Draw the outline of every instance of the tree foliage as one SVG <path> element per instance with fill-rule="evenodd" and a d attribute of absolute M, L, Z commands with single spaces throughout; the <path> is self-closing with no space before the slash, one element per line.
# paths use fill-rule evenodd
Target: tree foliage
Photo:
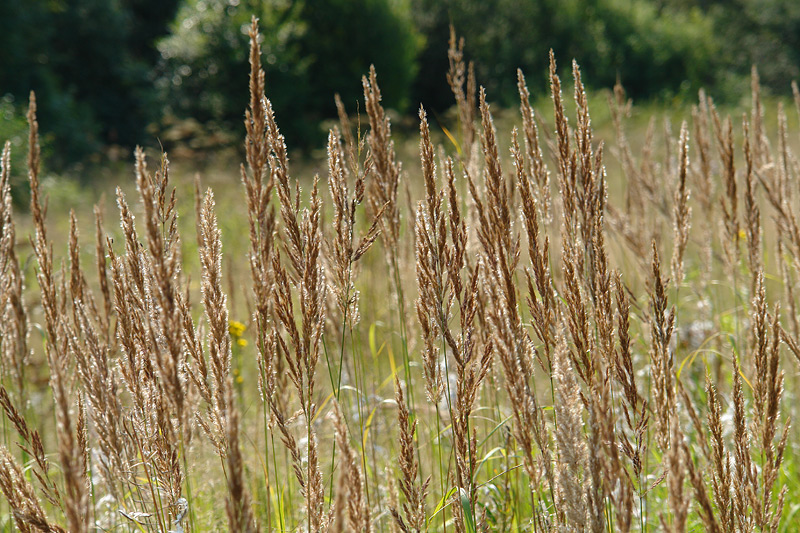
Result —
<path fill-rule="evenodd" d="M 563 70 L 574 57 L 581 65 L 585 81 L 593 87 L 610 87 L 619 79 L 634 98 L 685 96 L 704 86 L 720 98 L 738 98 L 745 90 L 750 66 L 756 64 L 764 87 L 785 92 L 790 81 L 800 77 L 800 2 L 793 0 L 492 0 L 153 0 L 0 0 L 0 94 L 5 116 L 23 117 L 29 91 L 37 91 L 45 144 L 53 146 L 51 161 L 60 166 L 113 143 L 129 147 L 153 139 L 153 132 L 163 133 L 172 119 L 190 120 L 214 131 L 239 132 L 246 103 L 248 67 L 246 28 L 254 14 L 261 20 L 267 91 L 292 146 L 317 146 L 320 141 L 320 121 L 336 116 L 332 96 L 338 92 L 352 113 L 361 95 L 360 78 L 375 64 L 386 106 L 403 112 L 420 104 L 441 112 L 454 102 L 446 83 L 449 24 L 466 40 L 466 56 L 475 62 L 478 81 L 493 100 L 509 106 L 516 104 L 516 68 L 523 68 L 532 90 L 546 90 L 547 50 L 553 49 Z M 17 126 L 0 119 L 0 132 Z"/>
<path fill-rule="evenodd" d="M 10 95 L 19 107 L 24 107 L 29 91 L 36 90 L 39 101 L 42 125 L 52 143 L 55 155 L 62 161 L 76 160 L 104 144 L 129 145 L 142 140 L 146 126 L 159 111 L 151 76 L 152 68 L 157 56 L 153 41 L 165 33 L 180 0 L 3 0 L 0 4 L 0 56 L 0 94 Z"/>
<path fill-rule="evenodd" d="M 360 79 L 373 63 L 379 71 L 386 105 L 397 108 L 405 107 L 415 72 L 417 38 L 407 9 L 392 0 L 330 0 L 325 2 L 276 0 L 241 2 L 234 0 L 187 0 L 173 25 L 173 33 L 161 42 L 160 49 L 164 58 L 160 83 L 171 113 L 179 117 L 192 117 L 202 123 L 211 123 L 224 129 L 239 128 L 246 105 L 248 66 L 246 31 L 252 15 L 259 17 L 264 41 L 262 45 L 268 94 L 286 135 L 294 146 L 314 146 L 320 139 L 319 120 L 336 116 L 333 94 L 340 92 L 345 103 L 356 102 L 361 92 Z"/>
<path fill-rule="evenodd" d="M 438 103 L 450 103 L 446 85 L 442 88 L 447 62 L 448 25 L 452 23 L 459 34 L 466 38 L 466 54 L 475 61 L 478 81 L 493 98 L 510 105 L 516 100 L 516 68 L 522 68 L 535 88 L 545 89 L 549 49 L 553 49 L 563 68 L 569 68 L 569 60 L 575 58 L 580 64 L 586 80 L 596 87 L 611 87 L 619 78 L 632 95 L 642 97 L 674 95 L 712 83 L 715 77 L 714 58 L 718 46 L 713 37 L 712 20 L 697 9 L 660 8 L 651 0 L 542 0 L 535 2 L 518 2 L 514 0 L 498 0 L 494 2 L 479 2 L 472 0 L 413 0 L 417 23 L 424 31 L 426 43 L 421 59 L 421 72 L 415 87 L 415 97 Z"/>

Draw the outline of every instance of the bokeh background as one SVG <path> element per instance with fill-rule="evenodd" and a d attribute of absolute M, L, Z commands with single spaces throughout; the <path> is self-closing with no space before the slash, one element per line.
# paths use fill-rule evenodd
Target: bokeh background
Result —
<path fill-rule="evenodd" d="M 547 50 L 552 48 L 566 69 L 571 58 L 578 59 L 589 87 L 609 88 L 619 79 L 635 100 L 693 100 L 702 86 L 719 102 L 735 103 L 746 97 L 750 66 L 757 63 L 764 88 L 787 95 L 800 67 L 800 3 L 796 0 L 99 0 L 1 0 L 0 13 L 0 137 L 24 145 L 24 114 L 30 89 L 37 92 L 48 166 L 59 173 L 79 169 L 101 157 L 127 157 L 135 144 L 172 149 L 188 147 L 206 153 L 210 149 L 240 145 L 247 94 L 247 25 L 252 15 L 260 17 L 268 92 L 289 145 L 296 150 L 324 145 L 325 120 L 335 117 L 334 94 L 339 92 L 349 111 L 354 113 L 361 93 L 360 79 L 372 63 L 377 67 L 386 105 L 401 114 L 414 114 L 421 101 L 434 113 L 443 113 L 453 102 L 446 82 L 448 27 L 451 23 L 466 40 L 466 57 L 475 62 L 478 83 L 485 86 L 490 99 L 502 106 L 516 106 L 515 68 L 522 68 L 533 91 L 545 94 Z"/>

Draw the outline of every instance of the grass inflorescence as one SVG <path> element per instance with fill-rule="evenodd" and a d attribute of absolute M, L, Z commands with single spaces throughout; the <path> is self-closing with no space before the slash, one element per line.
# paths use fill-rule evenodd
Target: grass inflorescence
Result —
<path fill-rule="evenodd" d="M 0 401 L 4 414 L 0 462 L 1 517 L 5 531 L 337 531 L 379 532 L 578 531 L 794 531 L 799 523 L 800 435 L 790 423 L 796 415 L 800 334 L 796 294 L 800 274 L 799 173 L 786 108 L 778 106 L 776 132 L 769 127 L 755 69 L 750 115 L 724 118 L 704 91 L 676 134 L 668 120 L 660 134 L 654 118 L 643 137 L 630 140 L 631 104 L 617 85 L 607 103 L 614 138 L 601 140 L 594 129 L 579 66 L 573 62 L 570 103 L 551 52 L 549 73 L 552 109 L 535 110 L 522 72 L 518 73 L 520 119 L 511 132 L 502 132 L 453 31 L 446 79 L 455 94 L 457 128 L 432 125 L 425 107 L 419 109 L 419 160 L 402 161 L 374 68 L 363 78 L 365 118 L 350 116 L 338 96 L 339 122 L 328 134 L 326 175 L 297 178 L 267 92 L 255 19 L 250 29 L 250 99 L 245 114 L 245 160 L 238 170 L 242 188 L 203 192 L 199 176 L 185 195 L 164 153 L 153 170 L 143 149 L 135 151 L 135 193 L 117 190 L 119 229 L 110 229 L 103 205 L 94 208 L 91 245 L 81 241 L 80 214 L 70 213 L 67 246 L 53 242 L 42 183 L 35 96 L 28 107 L 30 222 L 12 212 L 10 144 L 5 144 L 0 167 Z M 28 241 L 19 240 L 17 224 L 33 230 Z M 194 222 L 186 229 L 178 217 L 184 207 Z M 227 233 L 232 224 L 243 238 L 236 240 Z"/>

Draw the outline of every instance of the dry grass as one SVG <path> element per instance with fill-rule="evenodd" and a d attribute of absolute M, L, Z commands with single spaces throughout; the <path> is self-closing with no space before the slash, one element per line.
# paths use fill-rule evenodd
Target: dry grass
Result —
<path fill-rule="evenodd" d="M 326 178 L 297 179 L 265 89 L 256 23 L 252 21 L 246 159 L 240 168 L 239 214 L 226 212 L 196 178 L 194 198 L 173 188 L 166 153 L 153 171 L 141 149 L 135 153 L 136 204 L 120 189 L 117 194 L 120 230 L 108 230 L 101 205 L 94 208 L 92 245 L 81 243 L 79 214 L 71 213 L 66 247 L 51 239 L 41 185 L 35 98 L 30 97 L 28 175 L 31 190 L 30 245 L 19 239 L 10 194 L 10 146 L 6 143 L 0 167 L 0 404 L 4 412 L 0 465 L 3 528 L 22 531 L 456 531 L 794 531 L 798 525 L 798 433 L 789 422 L 796 415 L 800 334 L 796 300 L 800 255 L 797 182 L 800 174 L 783 105 L 771 136 L 754 70 L 750 117 L 724 118 L 704 92 L 675 137 L 669 124 L 629 143 L 630 104 L 619 86 L 608 103 L 615 136 L 609 147 L 595 136 L 579 66 L 572 63 L 574 105 L 566 101 L 554 56 L 550 58 L 551 111 L 535 111 L 523 74 L 518 75 L 521 127 L 499 135 L 492 110 L 453 31 L 447 79 L 454 93 L 459 127 L 442 147 L 423 107 L 419 112 L 419 162 L 401 163 L 374 69 L 363 79 L 367 132 L 337 98 L 340 121 L 328 134 Z M 227 259 L 243 247 L 222 232 L 235 219 L 247 252 Z M 187 235 L 178 217 L 185 204 L 194 218 Z"/>

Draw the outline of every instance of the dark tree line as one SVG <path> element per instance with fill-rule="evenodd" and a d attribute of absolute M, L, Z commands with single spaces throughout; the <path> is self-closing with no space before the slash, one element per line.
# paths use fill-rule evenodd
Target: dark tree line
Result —
<path fill-rule="evenodd" d="M 160 57 L 154 42 L 167 33 L 181 0 L 3 0 L 0 4 L 0 81 L 0 94 L 11 94 L 23 110 L 29 90 L 36 90 L 39 101 L 40 117 L 55 155 L 63 161 L 74 161 L 107 143 L 130 145 L 144 139 L 144 128 L 158 115 L 160 103 L 153 88 L 153 67 Z"/>
<path fill-rule="evenodd" d="M 165 0 L 1 0 L 0 9 L 0 116 L 0 135 L 16 129 L 30 89 L 37 91 L 45 140 L 59 164 L 78 161 L 105 145 L 153 144 L 155 131 L 163 131 L 165 121 L 191 118 L 203 126 L 239 135 L 247 91 L 247 36 L 244 30 L 252 15 L 260 17 L 268 91 L 291 146 L 318 146 L 321 120 L 334 117 L 333 93 L 338 93 L 352 112 L 361 92 L 360 79 L 371 63 L 377 67 L 386 106 L 405 112 L 423 103 L 433 111 L 444 111 L 453 102 L 445 80 L 450 23 L 466 38 L 466 56 L 475 61 L 478 80 L 493 100 L 511 106 L 516 99 L 516 67 L 524 69 L 531 89 L 544 91 L 548 49 L 553 48 L 564 69 L 574 57 L 581 64 L 585 82 L 596 87 L 610 87 L 619 78 L 633 97 L 691 97 L 704 86 L 720 99 L 741 97 L 751 63 L 758 64 L 764 85 L 782 93 L 800 73 L 800 3 L 791 0 L 510 0 Z M 16 125 L 10 123 L 7 111 L 16 109 Z"/>

